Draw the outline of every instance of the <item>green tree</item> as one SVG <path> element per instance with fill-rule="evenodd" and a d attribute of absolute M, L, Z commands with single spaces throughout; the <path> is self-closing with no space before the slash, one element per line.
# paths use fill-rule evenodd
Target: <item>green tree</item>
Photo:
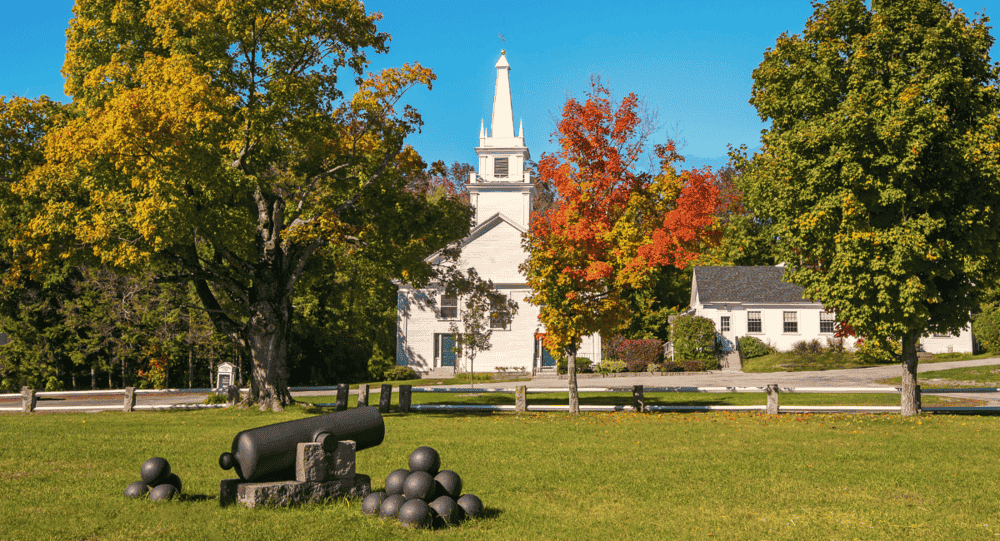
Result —
<path fill-rule="evenodd" d="M 755 71 L 751 102 L 771 127 L 762 134 L 763 150 L 742 166 L 753 187 L 747 196 L 773 220 L 780 258 L 790 264 L 785 278 L 804 287 L 805 295 L 833 309 L 861 335 L 884 342 L 902 340 L 903 388 L 902 415 L 916 415 L 916 341 L 926 332 L 952 333 L 967 325 L 982 289 L 996 284 L 1000 261 L 1000 166 L 998 68 L 988 57 L 993 42 L 986 17 L 971 19 L 953 6 L 936 0 L 890 1 L 832 0 L 817 4 L 801 35 L 782 35 Z"/>
<path fill-rule="evenodd" d="M 78 0 L 67 34 L 66 90 L 80 114 L 47 134 L 46 161 L 17 184 L 17 193 L 40 208 L 18 239 L 17 253 L 22 267 L 31 270 L 83 245 L 105 264 L 128 270 L 153 269 L 161 281 L 190 282 L 217 330 L 237 343 L 241 356 L 253 359 L 247 404 L 279 410 L 292 400 L 287 388 L 287 363 L 294 311 L 292 301 L 295 288 L 313 254 L 328 249 L 352 251 L 384 264 L 391 274 L 419 284 L 433 273 L 422 257 L 468 232 L 470 210 L 446 197 L 431 203 L 406 191 L 406 173 L 424 165 L 403 139 L 422 124 L 412 107 L 399 108 L 402 94 L 414 85 L 430 85 L 435 76 L 417 63 L 365 76 L 366 51 L 386 52 L 389 36 L 375 29 L 381 14 L 368 14 L 360 0 Z M 354 78 L 357 93 L 346 99 L 338 84 L 344 75 Z"/>

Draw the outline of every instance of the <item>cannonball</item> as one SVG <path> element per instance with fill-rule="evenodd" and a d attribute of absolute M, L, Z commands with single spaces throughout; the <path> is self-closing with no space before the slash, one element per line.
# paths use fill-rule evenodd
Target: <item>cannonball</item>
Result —
<path fill-rule="evenodd" d="M 372 515 L 377 514 L 383 501 L 388 495 L 384 492 L 380 491 L 378 492 L 374 492 L 365 497 L 362 503 L 362 510 L 365 515 Z"/>
<path fill-rule="evenodd" d="M 436 488 L 436 484 L 433 477 L 428 473 L 424 471 L 415 471 L 408 476 L 404 484 L 403 495 L 407 501 L 416 499 L 423 500 L 428 502 L 434 499 Z"/>
<path fill-rule="evenodd" d="M 438 473 L 441 463 L 440 456 L 437 451 L 430 447 L 422 446 L 413 451 L 409 458 L 409 467 L 411 471 L 423 471 L 429 473 L 432 477 Z"/>
<path fill-rule="evenodd" d="M 425 528 L 431 525 L 430 507 L 428 503 L 422 500 L 416 499 L 408 500 L 400 507 L 398 514 L 398 518 L 401 524 L 408 528 Z"/>
<path fill-rule="evenodd" d="M 437 487 L 437 494 L 448 494 L 452 499 L 456 499 L 460 497 L 462 490 L 462 481 L 460 476 L 455 472 L 451 470 L 442 470 L 434 477 Z"/>
<path fill-rule="evenodd" d="M 178 494 L 182 493 L 182 484 L 181 480 L 177 474 L 172 472 L 164 482 L 163 484 L 169 484 L 175 487 Z"/>
<path fill-rule="evenodd" d="M 149 486 L 145 483 L 141 481 L 136 481 L 127 486 L 125 490 L 124 495 L 129 498 L 136 499 L 143 497 L 149 492 Z"/>
<path fill-rule="evenodd" d="M 460 506 L 468 517 L 474 518 L 482 513 L 484 509 L 482 501 L 476 496 L 472 494 L 464 494 L 457 501 L 458 506 Z"/>
<path fill-rule="evenodd" d="M 410 474 L 410 471 L 403 469 L 396 469 L 387 476 L 385 484 L 385 492 L 389 495 L 398 494 L 402 494 L 405 481 Z"/>
<path fill-rule="evenodd" d="M 399 515 L 400 508 L 406 501 L 404 497 L 400 494 L 392 494 L 383 499 L 379 508 L 379 516 L 382 518 L 395 518 Z"/>
<path fill-rule="evenodd" d="M 155 487 L 164 483 L 171 473 L 171 469 L 169 464 L 166 459 L 159 457 L 153 457 L 143 463 L 140 469 L 142 481 L 151 487 Z"/>
<path fill-rule="evenodd" d="M 161 484 L 151 489 L 149 493 L 149 498 L 154 501 L 169 501 L 177 494 L 177 490 L 173 485 L 164 483 L 166 484 Z"/>
<path fill-rule="evenodd" d="M 429 506 L 436 515 L 438 520 L 435 521 L 435 526 L 443 526 L 447 524 L 455 524 L 459 522 L 463 519 L 465 514 L 463 509 L 457 504 L 456 500 L 447 495 L 443 495 L 432 501 Z"/>

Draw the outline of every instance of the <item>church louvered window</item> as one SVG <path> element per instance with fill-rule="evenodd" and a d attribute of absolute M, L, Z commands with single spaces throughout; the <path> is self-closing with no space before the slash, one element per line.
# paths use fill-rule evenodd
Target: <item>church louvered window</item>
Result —
<path fill-rule="evenodd" d="M 494 158 L 494 176 L 498 178 L 504 178 L 508 177 L 508 162 L 509 158 L 505 157 L 501 158 Z"/>

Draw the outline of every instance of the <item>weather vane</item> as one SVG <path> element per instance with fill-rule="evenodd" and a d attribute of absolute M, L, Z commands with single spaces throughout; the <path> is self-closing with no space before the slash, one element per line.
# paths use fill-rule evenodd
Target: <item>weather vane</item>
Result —
<path fill-rule="evenodd" d="M 502 41 L 502 47 L 501 54 L 504 55 L 505 55 L 505 38 L 501 31 L 498 35 Z"/>

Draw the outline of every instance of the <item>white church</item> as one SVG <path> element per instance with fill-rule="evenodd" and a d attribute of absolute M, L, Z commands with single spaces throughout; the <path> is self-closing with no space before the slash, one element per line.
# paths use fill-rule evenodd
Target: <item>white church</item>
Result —
<path fill-rule="evenodd" d="M 490 132 L 480 123 L 477 172 L 471 173 L 467 186 L 475 212 L 474 225 L 468 236 L 460 242 L 461 254 L 459 264 L 462 269 L 475 268 L 482 278 L 492 280 L 495 288 L 518 303 L 518 311 L 509 325 L 492 328 L 491 350 L 478 352 L 475 358 L 474 372 L 494 372 L 500 369 L 537 373 L 555 369 L 555 361 L 541 344 L 544 329 L 538 319 L 539 309 L 525 301 L 531 292 L 518 268 L 528 257 L 521 245 L 522 235 L 528 231 L 536 190 L 524 165 L 531 157 L 525 142 L 522 121 L 515 136 L 509 78 L 510 66 L 503 50 L 496 66 L 496 80 Z M 428 288 L 416 289 L 408 284 L 399 284 L 397 301 L 397 343 L 396 364 L 409 366 L 419 373 L 441 377 L 468 371 L 467 361 L 462 354 L 454 351 L 454 336 L 450 331 L 451 324 L 460 322 L 461 299 L 446 295 L 441 284 L 431 284 Z M 601 361 L 601 342 L 598 334 L 584 338 L 577 357 L 589 358 L 594 364 Z M 434 253 L 426 261 L 435 262 L 440 256 Z"/>

